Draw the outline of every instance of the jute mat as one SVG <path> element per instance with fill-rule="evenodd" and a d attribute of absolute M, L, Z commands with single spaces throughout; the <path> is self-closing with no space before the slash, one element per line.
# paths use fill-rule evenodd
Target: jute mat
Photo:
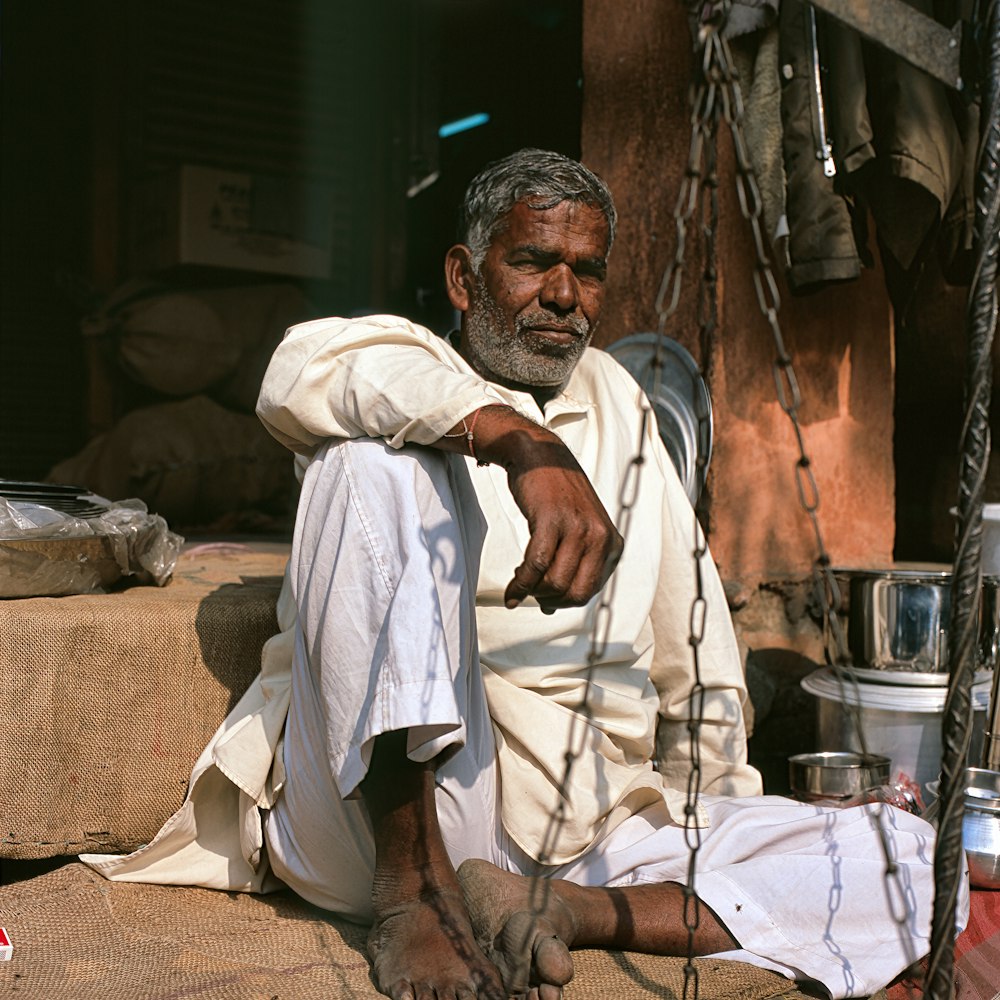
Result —
<path fill-rule="evenodd" d="M 0 600 L 0 840 L 0 858 L 29 859 L 93 852 L 126 852 L 151 839 L 165 820 L 182 802 L 193 762 L 259 670 L 261 645 L 277 631 L 275 608 L 289 545 L 277 543 L 192 546 L 180 558 L 166 587 L 141 586 L 105 595 Z"/>
<path fill-rule="evenodd" d="M 0 994 L 31 1000 L 338 1000 L 345 997 L 373 1000 L 381 996 L 371 984 L 364 948 L 366 929 L 323 913 L 287 892 L 258 897 L 199 889 L 109 882 L 76 861 L 39 877 L 0 889 L 0 926 L 6 927 L 13 944 L 13 960 L 0 963 Z M 575 953 L 576 975 L 565 991 L 566 1000 L 602 1000 L 620 998 L 682 998 L 684 961 L 637 954 L 586 950 Z M 793 983 L 781 976 L 739 963 L 699 959 L 699 996 L 704 1000 L 806 1000 Z"/>

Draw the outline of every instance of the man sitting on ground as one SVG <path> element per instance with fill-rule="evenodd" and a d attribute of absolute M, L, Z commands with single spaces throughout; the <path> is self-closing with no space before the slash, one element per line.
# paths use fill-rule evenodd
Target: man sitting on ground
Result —
<path fill-rule="evenodd" d="M 675 956 L 688 952 L 683 891 L 690 856 L 684 828 L 690 760 L 687 723 L 694 672 L 689 633 L 696 628 L 704 703 L 700 733 L 700 801 L 689 820 L 700 828 L 696 890 L 701 907 L 694 952 L 740 959 L 823 984 L 833 997 L 866 995 L 880 988 L 928 948 L 933 831 L 924 821 L 893 809 L 885 820 L 911 908 L 904 927 L 897 928 L 884 890 L 882 848 L 865 809 L 831 810 L 761 795 L 760 776 L 746 763 L 745 685 L 721 584 L 709 555 L 701 556 L 697 522 L 635 383 L 610 356 L 588 346 L 599 318 L 616 216 L 606 185 L 578 163 L 553 153 L 527 149 L 491 165 L 473 180 L 466 197 L 463 241 L 445 256 L 445 283 L 462 324 L 455 344 L 397 317 L 315 321 L 293 328 L 273 356 L 257 409 L 270 432 L 298 454 L 303 486 L 281 613 L 284 632 L 264 657 L 291 663 L 290 708 L 266 684 L 234 715 L 257 713 L 273 747 L 285 725 L 268 782 L 243 785 L 241 850 L 255 875 L 207 874 L 200 884 L 259 889 L 263 867 L 255 803 L 265 807 L 263 838 L 274 874 L 310 902 L 371 924 L 375 984 L 392 998 L 557 996 L 572 974 L 571 947 L 613 947 Z M 216 768 L 231 779 L 242 722 L 230 720 L 196 767 L 189 815 L 198 808 L 196 781 Z M 644 455 L 624 540 L 608 516 L 628 493 L 642 427 Z M 139 855 L 101 868 L 120 877 L 175 878 L 145 871 Z M 179 829 L 194 842 L 184 818 L 151 846 L 155 868 Z"/>

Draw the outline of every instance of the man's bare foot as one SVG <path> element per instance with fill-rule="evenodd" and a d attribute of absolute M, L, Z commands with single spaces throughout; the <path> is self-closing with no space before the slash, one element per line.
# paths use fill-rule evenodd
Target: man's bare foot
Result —
<path fill-rule="evenodd" d="M 524 995 L 534 1000 L 558 1000 L 562 987 L 572 979 L 573 965 L 569 950 L 575 936 L 575 920 L 572 912 L 546 880 L 529 878 L 504 872 L 487 862 L 473 859 L 464 862 L 457 872 L 477 940 L 486 955 L 500 971 L 506 991 L 513 995 Z"/>
<path fill-rule="evenodd" d="M 506 996 L 499 973 L 477 945 L 464 903 L 459 892 L 424 892 L 421 897 L 382 908 L 368 938 L 368 951 L 373 963 L 373 973 L 377 989 L 395 1000 L 503 1000 Z"/>

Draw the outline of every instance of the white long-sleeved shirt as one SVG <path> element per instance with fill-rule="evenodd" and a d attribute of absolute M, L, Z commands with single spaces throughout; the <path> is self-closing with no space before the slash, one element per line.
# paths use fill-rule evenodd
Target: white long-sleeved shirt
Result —
<path fill-rule="evenodd" d="M 331 438 L 381 437 L 394 447 L 433 443 L 480 406 L 504 402 L 557 434 L 575 455 L 612 517 L 617 517 L 624 493 L 631 505 L 623 555 L 604 595 L 608 610 L 599 612 L 601 595 L 585 607 L 543 616 L 531 600 L 512 612 L 503 606 L 503 591 L 528 542 L 527 524 L 510 495 L 504 470 L 492 466 L 471 471 L 488 528 L 477 586 L 477 624 L 485 690 L 497 737 L 504 826 L 524 851 L 555 864 L 579 856 L 605 831 L 654 798 L 663 798 L 673 819 L 682 824 L 690 762 L 687 727 L 694 661 L 689 639 L 696 588 L 696 519 L 651 418 L 643 424 L 644 397 L 635 382 L 608 354 L 588 348 L 564 389 L 541 410 L 531 396 L 486 382 L 444 339 L 399 317 L 375 316 L 362 319 L 324 319 L 292 327 L 274 354 L 262 386 L 257 412 L 270 433 L 296 453 L 300 472 L 320 444 Z M 280 759 L 271 767 L 286 706 L 295 609 L 283 591 L 283 632 L 265 651 L 262 674 L 196 764 L 189 799 L 148 848 L 122 859 L 88 859 L 110 877 L 260 889 L 258 804 L 267 806 L 281 790 Z M 748 795 L 760 793 L 760 775 L 746 763 L 745 686 L 731 622 L 717 570 L 707 554 L 700 561 L 705 622 L 698 657 L 705 694 L 701 744 L 701 788 L 713 794 Z M 233 831 L 216 835 L 211 858 L 197 848 L 206 824 L 199 820 L 199 780 L 213 784 L 213 831 L 224 813 L 231 811 Z M 220 805 L 217 769 L 237 786 L 229 806 Z M 556 844 L 545 841 L 563 790 L 562 819 Z M 567 749 L 574 757 L 570 783 L 563 782 Z M 642 436 L 645 461 L 638 471 L 632 464 Z M 600 656 L 588 671 L 595 628 Z"/>

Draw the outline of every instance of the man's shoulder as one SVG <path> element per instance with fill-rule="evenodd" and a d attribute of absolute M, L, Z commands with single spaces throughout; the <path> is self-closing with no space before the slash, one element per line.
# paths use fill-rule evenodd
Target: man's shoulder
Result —
<path fill-rule="evenodd" d="M 388 314 L 367 314 L 356 316 L 344 317 L 332 316 L 305 321 L 290 327 L 287 337 L 304 337 L 324 330 L 330 334 L 386 336 L 391 337 L 394 333 L 431 342 L 443 342 L 442 338 L 427 328 L 400 316 Z"/>
<path fill-rule="evenodd" d="M 462 369 L 463 365 L 459 355 L 446 338 L 419 324 L 400 316 L 385 314 L 372 314 L 352 317 L 328 317 L 311 320 L 292 326 L 284 336 L 283 347 L 287 352 L 311 355 L 316 352 L 337 354 L 371 347 L 392 350 L 416 349 L 453 368 Z"/>

